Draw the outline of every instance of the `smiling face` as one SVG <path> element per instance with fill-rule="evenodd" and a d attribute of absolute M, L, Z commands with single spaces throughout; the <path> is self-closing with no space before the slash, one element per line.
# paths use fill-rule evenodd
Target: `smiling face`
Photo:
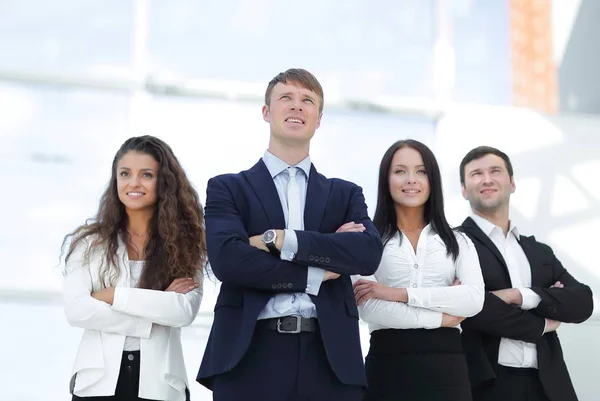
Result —
<path fill-rule="evenodd" d="M 286 83 L 280 82 L 274 86 L 270 95 L 270 100 L 268 105 L 264 105 L 262 110 L 263 114 L 263 119 L 270 124 L 271 139 L 281 143 L 307 144 L 314 135 L 316 129 L 320 126 L 321 116 L 320 106 L 321 100 L 319 95 L 296 82 L 290 82 Z"/>
<path fill-rule="evenodd" d="M 421 154 L 416 150 L 407 146 L 405 146 L 396 151 L 393 157 L 389 173 L 389 182 L 390 194 L 395 204 L 400 207 L 417 208 L 423 208 L 430 195 L 430 185 L 428 175 Z"/>
<path fill-rule="evenodd" d="M 116 170 L 117 180 L 116 184 L 119 198 L 127 210 L 154 209 L 157 201 L 157 180 L 159 171 L 159 163 L 151 156 L 147 154 L 134 151 L 129 151 L 119 160 Z"/>
<path fill-rule="evenodd" d="M 484 215 L 497 212 L 503 210 L 508 210 L 509 204 L 510 196 L 515 190 L 514 178 L 510 176 L 505 163 L 503 159 L 493 154 L 488 154 L 480 158 L 473 160 L 464 166 L 464 182 L 462 188 L 462 194 L 465 199 L 469 201 L 474 212 Z"/>

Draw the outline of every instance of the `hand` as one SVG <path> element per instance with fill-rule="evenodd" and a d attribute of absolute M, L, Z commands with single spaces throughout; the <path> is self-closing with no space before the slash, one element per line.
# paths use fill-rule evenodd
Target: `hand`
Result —
<path fill-rule="evenodd" d="M 455 286 L 462 285 L 461 281 L 457 278 L 456 277 L 452 284 L 452 286 Z"/>
<path fill-rule="evenodd" d="M 249 240 L 250 245 L 264 251 L 269 252 L 268 248 L 266 246 L 262 240 L 262 235 L 257 235 L 250 237 Z"/>
<path fill-rule="evenodd" d="M 201 285 L 192 278 L 178 278 L 173 281 L 165 291 L 166 292 L 174 292 L 182 294 L 186 294 L 191 291 L 199 287 Z"/>
<path fill-rule="evenodd" d="M 360 279 L 354 283 L 354 292 L 357 305 L 360 305 L 372 298 L 397 302 L 408 302 L 408 295 L 405 288 L 395 288 L 387 286 L 377 282 L 363 279 Z"/>
<path fill-rule="evenodd" d="M 323 281 L 333 280 L 339 278 L 340 276 L 340 274 L 325 270 L 324 275 Z"/>
<path fill-rule="evenodd" d="M 455 327 L 459 325 L 464 319 L 465 321 L 465 317 L 459 317 L 443 313 L 441 327 Z"/>
<path fill-rule="evenodd" d="M 560 326 L 561 322 L 559 321 L 554 320 L 546 318 L 546 327 L 544 333 L 544 334 L 550 332 L 556 331 L 559 326 Z"/>
<path fill-rule="evenodd" d="M 550 288 L 564 288 L 564 285 L 559 281 L 557 281 L 557 282 L 550 286 Z"/>
<path fill-rule="evenodd" d="M 96 299 L 109 304 L 112 305 L 114 301 L 114 294 L 115 288 L 113 287 L 109 287 L 104 289 L 91 293 L 91 296 Z"/>
<path fill-rule="evenodd" d="M 349 222 L 344 224 L 336 230 L 336 233 L 347 232 L 362 232 L 366 229 L 363 224 L 359 223 Z"/>
<path fill-rule="evenodd" d="M 276 240 L 275 244 L 276 248 L 280 251 L 282 250 L 285 236 L 285 231 L 283 230 L 275 230 L 276 232 Z"/>
<path fill-rule="evenodd" d="M 501 299 L 508 304 L 522 305 L 522 296 L 520 292 L 517 288 L 509 288 L 501 290 L 491 291 L 491 293 L 495 295 Z"/>

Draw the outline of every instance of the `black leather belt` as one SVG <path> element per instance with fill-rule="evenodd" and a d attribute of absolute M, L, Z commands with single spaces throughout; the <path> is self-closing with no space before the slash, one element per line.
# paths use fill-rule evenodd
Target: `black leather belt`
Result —
<path fill-rule="evenodd" d="M 285 334 L 294 334 L 302 332 L 315 332 L 318 327 L 318 320 L 315 318 L 304 318 L 297 316 L 285 316 L 287 317 L 264 319 L 257 321 L 257 327 L 261 327 L 269 330 L 273 330 Z"/>

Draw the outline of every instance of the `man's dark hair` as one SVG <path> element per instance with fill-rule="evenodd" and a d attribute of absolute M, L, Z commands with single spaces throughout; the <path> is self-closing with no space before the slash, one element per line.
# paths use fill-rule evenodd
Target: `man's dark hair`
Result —
<path fill-rule="evenodd" d="M 465 179 L 465 166 L 472 161 L 479 159 L 489 154 L 492 154 L 499 157 L 504 160 L 505 165 L 509 175 L 512 179 L 513 175 L 513 168 L 509 157 L 503 152 L 498 149 L 488 146 L 480 146 L 473 149 L 466 154 L 462 160 L 460 164 L 460 181 L 462 185 L 464 185 Z"/>

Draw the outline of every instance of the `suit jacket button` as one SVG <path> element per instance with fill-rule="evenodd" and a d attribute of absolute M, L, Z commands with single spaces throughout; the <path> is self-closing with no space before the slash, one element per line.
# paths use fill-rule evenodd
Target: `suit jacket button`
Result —
<path fill-rule="evenodd" d="M 325 259 L 325 263 L 329 264 L 331 261 L 329 257 L 326 257 Z"/>
<path fill-rule="evenodd" d="M 292 283 L 288 283 L 287 285 L 288 286 L 286 287 L 291 289 L 293 286 L 293 284 Z"/>
<path fill-rule="evenodd" d="M 555 308 L 553 308 L 552 311 L 553 313 L 557 313 L 557 309 Z"/>
<path fill-rule="evenodd" d="M 324 263 L 325 262 L 325 258 L 324 257 L 320 257 L 319 260 L 320 263 Z"/>
<path fill-rule="evenodd" d="M 309 261 L 313 261 L 314 259 L 313 255 L 309 255 Z"/>
<path fill-rule="evenodd" d="M 276 284 L 272 284 L 272 289 L 277 289 L 277 285 Z"/>

